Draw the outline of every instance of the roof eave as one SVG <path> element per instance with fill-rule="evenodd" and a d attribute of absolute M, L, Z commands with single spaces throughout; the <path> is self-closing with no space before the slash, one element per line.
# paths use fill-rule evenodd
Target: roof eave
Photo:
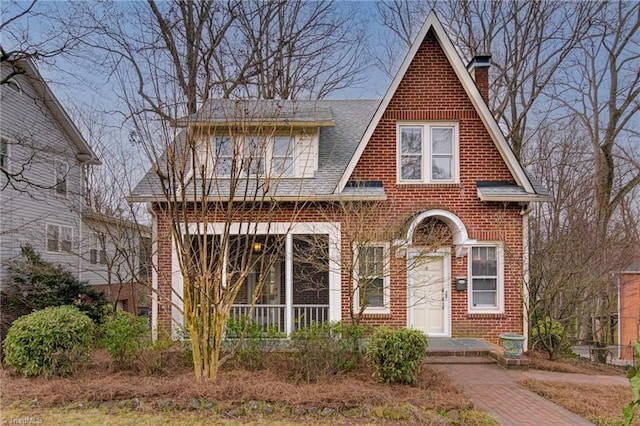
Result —
<path fill-rule="evenodd" d="M 345 201 L 387 201 L 387 194 L 323 194 L 321 195 L 297 196 L 283 196 L 265 197 L 259 201 L 288 202 L 317 202 L 324 201 L 328 202 Z M 182 202 L 179 200 L 168 201 L 166 197 L 155 195 L 144 196 L 140 195 L 134 195 L 126 197 L 127 202 L 160 202 L 164 203 L 169 202 Z M 228 202 L 230 198 L 209 198 L 210 202 Z M 252 200 L 242 197 L 233 198 L 233 202 L 251 202 Z M 186 202 L 196 202 L 200 199 L 191 199 Z"/>
<path fill-rule="evenodd" d="M 219 128 L 223 128 L 235 125 L 241 125 L 247 127 L 257 126 L 272 125 L 275 127 L 298 128 L 313 127 L 334 127 L 336 123 L 332 120 L 305 121 L 285 120 L 275 120 L 263 119 L 265 120 L 235 122 L 226 120 L 225 121 L 209 120 L 190 121 L 188 120 L 179 120 L 175 121 L 174 126 L 178 128 L 184 128 L 192 126 Z"/>
<path fill-rule="evenodd" d="M 484 202 L 552 202 L 552 197 L 544 195 L 537 194 L 509 195 L 490 195 L 482 194 L 478 189 L 477 194 L 479 199 Z"/>
<path fill-rule="evenodd" d="M 85 154 L 91 157 L 89 160 L 82 162 L 83 164 L 96 165 L 102 164 L 93 150 L 69 116 L 66 111 L 51 90 L 33 63 L 29 58 L 23 61 L 26 65 L 25 70 L 26 75 L 42 89 L 44 101 L 55 118 L 60 124 L 77 149 L 79 154 Z"/>

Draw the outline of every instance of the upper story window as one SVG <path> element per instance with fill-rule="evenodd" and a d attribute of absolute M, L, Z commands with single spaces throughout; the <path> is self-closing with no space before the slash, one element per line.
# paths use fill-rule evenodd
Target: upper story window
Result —
<path fill-rule="evenodd" d="M 64 252 L 71 253 L 72 249 L 73 231 L 73 227 L 51 224 L 46 224 L 46 252 Z"/>
<path fill-rule="evenodd" d="M 355 253 L 357 257 L 357 275 L 356 310 L 364 309 L 364 313 L 384 313 L 389 311 L 389 302 L 390 296 L 389 285 L 388 256 L 388 247 L 384 244 L 372 244 L 356 248 Z"/>
<path fill-rule="evenodd" d="M 94 248 L 89 250 L 89 256 L 90 264 L 98 264 L 104 265 L 107 263 L 106 246 L 106 241 L 105 234 L 101 233 L 96 233 L 94 236 Z"/>
<path fill-rule="evenodd" d="M 502 296 L 503 294 L 502 251 L 499 245 L 488 245 L 486 246 L 477 246 L 470 248 L 471 256 L 469 260 L 470 266 L 469 307 L 471 311 L 501 312 L 503 308 Z"/>
<path fill-rule="evenodd" d="M 408 123 L 398 125 L 398 144 L 397 148 L 398 156 L 398 183 L 454 183 L 459 181 L 459 157 L 458 148 L 459 144 L 458 125 L 454 123 Z"/>
<path fill-rule="evenodd" d="M 9 145 L 7 140 L 1 137 L 0 142 L 0 168 L 4 169 L 8 169 L 9 155 Z"/>
<path fill-rule="evenodd" d="M 54 160 L 54 186 L 56 194 L 62 196 L 66 197 L 68 190 L 68 183 L 67 178 L 69 170 L 68 164 L 64 161 L 58 160 Z"/>
<path fill-rule="evenodd" d="M 234 138 L 227 136 L 213 136 L 213 158 L 215 174 L 221 177 L 230 177 L 233 172 L 236 176 L 257 175 L 266 175 L 268 170 L 270 176 L 295 176 L 295 147 L 294 138 L 290 136 L 278 136 L 271 138 L 267 138 L 259 136 L 247 136 Z"/>

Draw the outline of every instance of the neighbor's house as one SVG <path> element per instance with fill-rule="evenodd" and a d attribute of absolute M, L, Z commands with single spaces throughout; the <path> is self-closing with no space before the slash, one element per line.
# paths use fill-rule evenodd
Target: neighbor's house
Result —
<path fill-rule="evenodd" d="M 133 221 L 121 219 L 114 216 L 95 212 L 90 210 L 86 210 L 82 213 L 84 254 L 82 261 L 81 279 L 95 286 L 96 289 L 106 294 L 116 310 L 121 310 L 140 315 L 148 315 L 151 274 L 151 228 Z"/>
<path fill-rule="evenodd" d="M 19 256 L 23 245 L 28 244 L 47 261 L 62 265 L 79 279 L 97 285 L 103 284 L 102 289 L 108 289 L 103 262 L 116 254 L 112 248 L 116 244 L 109 239 L 121 228 L 114 219 L 86 212 L 85 193 L 85 168 L 101 164 L 94 152 L 30 60 L 21 60 L 14 67 L 3 61 L 0 75 L 5 83 L 0 85 L 0 241 L 0 289 L 4 289 L 10 277 L 6 263 Z M 148 258 L 148 253 L 141 251 L 138 238 L 126 244 L 135 246 L 125 254 L 133 256 L 127 262 L 139 262 L 135 259 L 141 254 Z M 133 296 L 116 292 L 116 299 L 124 309 Z M 106 251 L 99 251 L 96 242 L 96 234 L 106 237 Z M 109 225 L 109 232 L 96 230 Z M 142 228 L 145 236 L 149 238 L 149 231 Z"/>
<path fill-rule="evenodd" d="M 232 231 L 285 236 L 278 261 L 263 271 L 252 271 L 238 296 L 232 315 L 246 314 L 254 291 L 251 277 L 262 273 L 269 276 L 257 300 L 253 318 L 287 333 L 308 322 L 347 320 L 351 304 L 365 305 L 362 322 L 414 327 L 432 336 L 479 337 L 495 341 L 501 332 L 526 332 L 526 323 L 527 225 L 532 202 L 549 200 L 543 189 L 536 185 L 516 160 L 486 103 L 488 92 L 488 57 L 477 57 L 466 67 L 433 12 L 425 23 L 382 100 L 254 101 L 210 101 L 194 116 L 178 122 L 186 131 L 204 131 L 201 148 L 215 158 L 216 183 L 206 196 L 224 201 L 230 189 L 223 186 L 236 140 L 253 141 L 267 138 L 263 164 L 246 173 L 268 174 L 268 168 L 278 168 L 279 178 L 264 185 L 264 192 L 280 213 L 263 222 L 256 216 L 250 226 L 231 226 Z M 152 303 L 152 320 L 156 326 L 177 328 L 184 322 L 179 310 L 182 277 L 166 211 L 167 200 L 154 171 L 149 171 L 130 196 L 132 200 L 146 202 L 154 214 L 153 231 L 158 241 L 153 253 L 158 268 L 152 280 L 156 290 Z M 370 243 L 361 250 L 349 241 L 353 223 L 335 207 L 346 202 L 376 207 L 365 214 L 366 226 L 374 229 L 399 224 L 394 239 Z M 310 234 L 321 236 L 326 266 L 305 274 L 297 273 L 310 266 L 297 262 Z M 350 296 L 350 289 L 361 281 L 348 272 L 350 263 L 358 257 L 358 274 L 366 275 L 380 292 Z M 185 225 L 218 236 L 224 225 L 212 211 L 205 225 L 192 214 Z M 320 275 L 325 285 L 310 291 L 304 275 Z M 434 244 L 429 241 L 432 229 L 445 229 L 445 239 Z M 257 251 L 274 240 L 265 239 L 253 248 Z"/>
<path fill-rule="evenodd" d="M 79 277 L 82 267 L 81 257 L 77 255 L 82 252 L 82 225 L 81 213 L 84 207 L 84 179 L 85 167 L 101 164 L 96 155 L 30 60 L 18 61 L 20 72 L 10 78 L 7 83 L 0 85 L 1 108 L 0 125 L 0 206 L 0 283 L 4 283 L 8 278 L 6 262 L 18 256 L 22 245 L 29 244 L 47 261 L 63 265 Z M 15 68 L 3 62 L 1 67 L 2 77 L 8 76 Z"/>
<path fill-rule="evenodd" d="M 100 164 L 95 154 L 30 60 L 21 60 L 13 66 L 5 62 L 1 62 L 0 107 L 0 290 L 5 291 L 9 289 L 10 274 L 7 266 L 8 262 L 20 256 L 22 246 L 28 244 L 46 261 L 62 265 L 79 278 L 83 262 L 78 254 L 82 252 L 82 225 L 81 214 L 84 204 L 84 177 L 85 167 Z M 24 313 L 10 310 L 3 296 L 0 309 L 2 315 L 0 332 L 2 336 L 16 317 Z"/>
<path fill-rule="evenodd" d="M 633 360 L 635 342 L 640 339 L 640 260 L 630 265 L 621 272 L 617 274 L 617 290 L 618 310 L 617 315 L 618 321 L 617 340 L 617 344 L 620 348 L 618 355 L 622 359 L 630 361 Z"/>

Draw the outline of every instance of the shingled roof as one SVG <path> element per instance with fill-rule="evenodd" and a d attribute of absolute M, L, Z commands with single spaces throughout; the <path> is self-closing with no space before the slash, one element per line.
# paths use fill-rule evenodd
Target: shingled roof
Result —
<path fill-rule="evenodd" d="M 264 123 L 273 120 L 288 126 L 292 122 L 320 127 L 318 169 L 312 178 L 279 178 L 277 184 L 268 189 L 268 196 L 282 200 L 293 199 L 322 200 L 338 198 L 333 191 L 346 168 L 362 138 L 364 132 L 380 103 L 380 100 L 324 100 L 302 101 L 248 101 L 244 104 L 237 101 L 223 101 L 217 100 L 208 104 L 197 114 L 179 121 L 184 124 L 188 121 L 193 123 L 229 125 L 231 118 L 230 114 L 233 110 L 242 115 L 242 120 Z M 132 201 L 166 201 L 157 173 L 151 168 L 133 190 L 128 199 Z M 351 188 L 342 196 L 369 198 L 384 198 L 384 189 L 364 186 Z M 224 198 L 228 197 L 228 189 L 220 185 L 212 185 L 212 190 L 217 192 L 208 196 Z M 255 185 L 256 181 L 249 181 L 247 185 Z"/>

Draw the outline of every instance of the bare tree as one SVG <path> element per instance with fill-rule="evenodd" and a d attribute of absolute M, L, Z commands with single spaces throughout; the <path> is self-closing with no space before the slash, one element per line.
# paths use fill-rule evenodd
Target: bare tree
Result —
<path fill-rule="evenodd" d="M 3 3 L 0 10 L 0 32 L 3 36 L 0 45 L 0 63 L 11 67 L 11 72 L 4 74 L 0 80 L 0 85 L 7 84 L 14 76 L 25 72 L 20 62 L 28 59 L 35 60 L 50 60 L 63 55 L 71 55 L 78 46 L 81 39 L 89 35 L 93 30 L 87 28 L 83 29 L 73 24 L 78 17 L 60 3 L 44 2 L 39 0 L 19 1 L 10 0 Z"/>
<path fill-rule="evenodd" d="M 489 2 L 483 1 L 453 1 L 434 2 L 431 6 L 437 11 L 448 28 L 448 32 L 463 56 L 471 57 L 480 54 L 491 54 L 490 87 L 489 106 L 494 115 L 506 129 L 506 136 L 517 158 L 524 161 L 522 153 L 533 133 L 540 114 L 544 115 L 545 107 L 537 107 L 544 99 L 545 91 L 554 84 L 557 74 L 577 45 L 587 34 L 594 16 L 603 6 L 596 3 L 572 3 L 549 1 L 533 2 L 519 1 Z M 384 3 L 378 7 L 382 24 L 388 27 L 398 40 L 410 45 L 422 20 L 429 10 L 427 3 L 417 4 L 400 0 Z"/>
<path fill-rule="evenodd" d="M 297 202 L 299 187 L 288 188 L 290 203 L 278 203 L 273 199 L 281 184 L 280 175 L 287 172 L 291 144 L 297 134 L 290 125 L 277 124 L 279 118 L 291 119 L 286 112 L 296 114 L 295 103 L 227 101 L 221 103 L 213 99 L 242 96 L 305 97 L 323 96 L 339 87 L 340 78 L 350 79 L 355 69 L 348 59 L 335 66 L 335 49 L 348 48 L 348 43 L 337 38 L 345 33 L 346 21 L 337 26 L 331 19 L 335 16 L 324 5 L 302 2 L 174 2 L 160 3 L 150 2 L 126 5 L 127 13 L 113 21 L 97 19 L 102 16 L 94 7 L 84 9 L 102 37 L 85 40 L 87 47 L 102 49 L 108 53 L 105 65 L 112 66 L 128 110 L 126 114 L 131 127 L 130 141 L 143 149 L 153 164 L 153 170 L 143 179 L 154 183 L 159 199 L 153 205 L 159 228 L 159 254 L 175 250 L 181 275 L 182 294 L 156 294 L 165 303 L 172 303 L 184 318 L 192 341 L 195 375 L 198 380 L 215 378 L 219 367 L 228 357 L 221 357 L 221 345 L 225 324 L 238 293 L 251 281 L 254 288 L 251 306 L 255 305 L 269 276 L 252 271 L 265 269 L 278 260 L 288 229 L 271 230 L 270 223 L 293 223 L 302 203 Z M 268 229 L 262 231 L 252 228 L 258 221 Z M 280 47 L 290 42 L 285 54 Z M 147 28 L 143 36 L 136 28 Z M 273 154 L 276 144 L 280 158 Z"/>

